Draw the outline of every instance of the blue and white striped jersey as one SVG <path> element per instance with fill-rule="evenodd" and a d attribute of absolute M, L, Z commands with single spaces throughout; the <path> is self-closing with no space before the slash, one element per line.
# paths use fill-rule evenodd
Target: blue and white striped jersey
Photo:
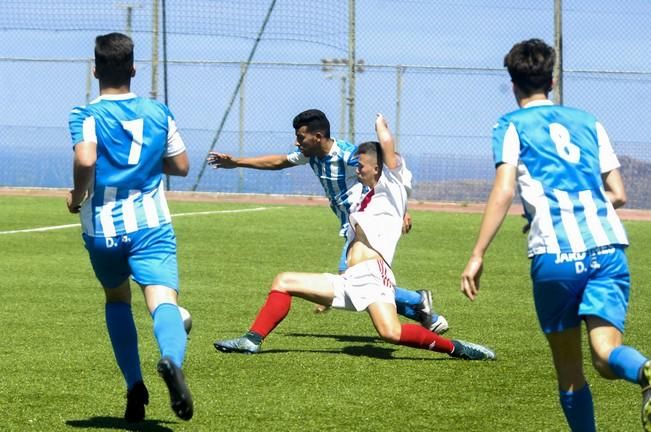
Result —
<path fill-rule="evenodd" d="M 119 95 L 102 95 L 88 105 L 74 108 L 70 113 L 69 124 L 73 145 L 82 142 L 95 142 L 97 146 L 97 157 L 94 183 L 87 199 L 82 205 L 80 213 L 83 232 L 90 236 L 111 237 L 170 223 L 171 219 L 166 200 L 162 181 L 163 173 L 163 159 L 181 154 L 186 148 L 177 130 L 173 115 L 165 105 L 157 101 L 127 93 Z"/>
<path fill-rule="evenodd" d="M 546 253 L 578 253 L 597 247 L 611 245 L 627 246 L 628 242 L 624 228 L 605 192 L 601 174 L 620 167 L 604 127 L 590 113 L 562 106 L 555 106 L 549 101 L 537 101 L 500 118 L 493 131 L 493 152 L 496 165 L 506 163 L 516 166 L 518 189 L 524 205 L 525 212 L 531 223 L 528 241 L 528 256 Z"/>
<path fill-rule="evenodd" d="M 358 159 L 355 155 L 357 146 L 342 140 L 334 140 L 330 153 L 323 158 L 313 157 L 308 158 L 297 150 L 288 154 L 287 159 L 292 163 L 296 165 L 309 163 L 315 174 L 319 179 L 330 203 L 331 208 L 339 220 L 342 228 L 339 234 L 344 235 L 351 206 L 360 200 L 362 188 L 357 179 L 356 170 Z M 356 184 L 360 186 L 353 188 Z"/>

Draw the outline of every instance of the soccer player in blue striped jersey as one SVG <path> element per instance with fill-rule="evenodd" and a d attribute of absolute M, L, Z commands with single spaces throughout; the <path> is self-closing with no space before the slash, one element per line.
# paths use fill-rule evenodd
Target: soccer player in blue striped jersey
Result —
<path fill-rule="evenodd" d="M 172 409 L 178 417 L 188 421 L 193 416 L 193 403 L 181 368 L 185 353 L 187 337 L 177 303 L 179 285 L 176 252 L 176 241 L 162 183 L 163 174 L 186 176 L 189 169 L 188 156 L 169 108 L 155 100 L 139 97 L 129 91 L 131 79 L 135 74 L 132 39 L 123 34 L 111 33 L 96 37 L 94 75 L 99 80 L 100 96 L 88 105 L 74 108 L 70 115 L 69 125 L 74 147 L 74 189 L 68 193 L 67 204 L 70 213 L 80 213 L 84 241 L 96 276 L 104 289 L 106 299 L 105 314 L 108 331 L 116 359 L 126 382 L 127 392 L 126 420 L 132 422 L 144 420 L 149 395 L 143 380 L 139 358 L 137 334 L 131 308 L 130 276 L 140 285 L 153 320 L 154 333 L 162 356 L 156 368 L 168 387 Z"/>
<path fill-rule="evenodd" d="M 493 150 L 496 167 L 496 175 L 472 254 L 461 276 L 461 291 L 473 301 L 478 293 L 484 255 L 505 217 L 517 188 L 530 223 L 528 242 L 534 300 L 539 322 L 550 346 L 558 380 L 560 403 L 571 431 L 596 431 L 592 396 L 583 372 L 581 337 L 581 322 L 585 321 L 595 369 L 606 379 L 623 379 L 642 386 L 643 397 L 642 422 L 645 431 L 651 431 L 651 361 L 635 349 L 622 343 L 629 296 L 630 276 L 624 249 L 628 244 L 627 236 L 615 210 L 626 202 L 626 196 L 617 158 L 604 128 L 591 114 L 577 109 L 554 105 L 547 98 L 552 86 L 552 73 L 555 60 L 555 50 L 540 39 L 531 39 L 514 45 L 503 61 L 510 75 L 519 109 L 500 118 L 493 131 Z"/>
<path fill-rule="evenodd" d="M 345 141 L 331 138 L 329 121 L 323 111 L 312 109 L 299 113 L 293 120 L 296 138 L 296 150 L 288 154 L 278 154 L 244 158 L 237 158 L 227 154 L 212 151 L 208 157 L 208 163 L 215 168 L 249 168 L 265 170 L 279 170 L 301 165 L 309 164 L 321 184 L 330 203 L 330 207 L 340 222 L 340 235 L 345 238 L 352 204 L 359 201 L 362 191 L 362 185 L 357 181 L 356 170 L 359 158 L 355 155 L 358 147 Z M 433 311 L 432 307 L 431 292 L 423 290 L 412 291 L 396 287 L 396 304 L 399 314 L 420 322 L 425 327 L 440 334 L 448 330 L 447 320 Z M 350 240 L 344 242 L 339 263 L 339 272 L 343 273 L 347 269 L 346 256 Z M 411 228 L 411 218 L 407 212 L 403 226 L 403 232 L 407 233 Z M 406 169 L 405 181 L 407 190 L 411 191 L 411 173 Z"/>

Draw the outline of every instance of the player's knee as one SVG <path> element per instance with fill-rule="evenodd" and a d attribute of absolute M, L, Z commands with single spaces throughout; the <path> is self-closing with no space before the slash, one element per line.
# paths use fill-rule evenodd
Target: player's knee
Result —
<path fill-rule="evenodd" d="M 598 373 L 604 378 L 608 379 L 612 378 L 612 372 L 609 365 L 607 356 L 605 357 L 595 353 L 592 357 L 592 362 L 593 366 Z"/>
<path fill-rule="evenodd" d="M 289 279 L 290 281 L 289 273 L 285 272 L 277 274 L 272 283 L 271 290 L 274 291 L 287 292 L 289 285 Z"/>
<path fill-rule="evenodd" d="M 106 303 L 131 303 L 131 293 L 129 284 L 128 279 L 117 287 L 113 288 L 104 288 L 105 297 Z"/>
<path fill-rule="evenodd" d="M 388 343 L 397 344 L 400 342 L 401 332 L 401 327 L 388 326 L 377 329 L 381 338 Z"/>
<path fill-rule="evenodd" d="M 592 358 L 592 362 L 593 366 L 598 373 L 603 377 L 609 379 L 613 379 L 613 373 L 610 367 L 609 362 L 609 357 L 614 347 L 609 345 L 605 346 L 593 347 Z"/>

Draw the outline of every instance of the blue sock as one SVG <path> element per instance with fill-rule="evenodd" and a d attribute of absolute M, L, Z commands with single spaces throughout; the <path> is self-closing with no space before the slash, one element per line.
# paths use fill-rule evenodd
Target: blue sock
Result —
<path fill-rule="evenodd" d="M 131 389 L 135 383 L 142 381 L 142 376 L 138 348 L 137 331 L 135 325 L 130 304 L 119 302 L 113 302 L 105 304 L 105 315 L 107 328 L 117 363 L 125 379 L 128 389 Z"/>
<path fill-rule="evenodd" d="M 410 306 L 417 306 L 421 304 L 422 300 L 420 293 L 398 287 L 395 287 L 395 296 L 396 302 Z"/>
<path fill-rule="evenodd" d="M 169 356 L 176 365 L 181 368 L 184 358 L 187 340 L 187 335 L 185 331 L 182 319 L 177 305 L 170 303 L 162 303 L 152 312 L 154 333 L 157 340 L 162 357 Z"/>
<path fill-rule="evenodd" d="M 417 292 L 404 289 L 399 287 L 395 287 L 395 297 L 397 312 L 398 314 L 414 320 L 418 320 L 418 307 L 422 301 L 421 295 Z"/>
<path fill-rule="evenodd" d="M 560 402 L 568 424 L 572 432 L 594 432 L 596 429 L 592 396 L 588 382 L 579 391 L 565 391 L 559 390 Z"/>
<path fill-rule="evenodd" d="M 609 356 L 608 363 L 613 372 L 620 378 L 636 384 L 639 383 L 639 372 L 648 359 L 645 357 L 632 347 L 621 345 L 613 350 Z"/>

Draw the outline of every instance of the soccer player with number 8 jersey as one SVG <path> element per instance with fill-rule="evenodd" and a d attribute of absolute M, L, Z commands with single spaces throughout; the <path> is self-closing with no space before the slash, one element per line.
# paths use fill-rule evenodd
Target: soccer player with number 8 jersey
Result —
<path fill-rule="evenodd" d="M 493 150 L 496 174 L 472 254 L 461 276 L 461 291 L 473 301 L 478 293 L 484 255 L 506 216 L 517 187 L 530 225 L 528 244 L 535 306 L 541 328 L 548 340 L 557 374 L 560 402 L 570 430 L 586 432 L 596 430 L 592 396 L 583 372 L 581 337 L 581 322 L 586 323 L 593 364 L 598 373 L 607 379 L 623 379 L 642 386 L 642 422 L 645 431 L 651 431 L 651 362 L 636 350 L 622 343 L 629 294 L 630 276 L 624 248 L 628 245 L 627 235 L 614 209 L 626 202 L 624 186 L 618 169 L 619 163 L 604 128 L 591 114 L 577 109 L 555 105 L 547 98 L 552 86 L 552 73 L 555 60 L 555 50 L 538 38 L 514 44 L 504 61 L 512 81 L 515 98 L 520 108 L 500 118 L 493 131 Z"/>
<path fill-rule="evenodd" d="M 139 97 L 129 91 L 131 79 L 135 74 L 132 40 L 124 34 L 112 33 L 96 37 L 94 75 L 99 80 L 100 96 L 88 105 L 71 110 L 69 123 L 74 149 L 74 189 L 68 194 L 67 205 L 70 212 L 80 213 L 84 241 L 96 276 L 104 289 L 106 299 L 105 318 L 115 357 L 126 382 L 127 390 L 127 404 L 124 416 L 130 422 L 143 421 L 149 398 L 140 367 L 137 334 L 131 308 L 130 276 L 140 285 L 153 320 L 154 333 L 162 356 L 156 368 L 168 387 L 172 409 L 178 417 L 188 421 L 193 415 L 193 402 L 181 369 L 188 337 L 176 302 L 179 288 L 175 237 L 165 197 L 162 179 L 163 174 L 186 176 L 189 169 L 188 157 L 173 116 L 167 106 L 151 99 Z"/>

